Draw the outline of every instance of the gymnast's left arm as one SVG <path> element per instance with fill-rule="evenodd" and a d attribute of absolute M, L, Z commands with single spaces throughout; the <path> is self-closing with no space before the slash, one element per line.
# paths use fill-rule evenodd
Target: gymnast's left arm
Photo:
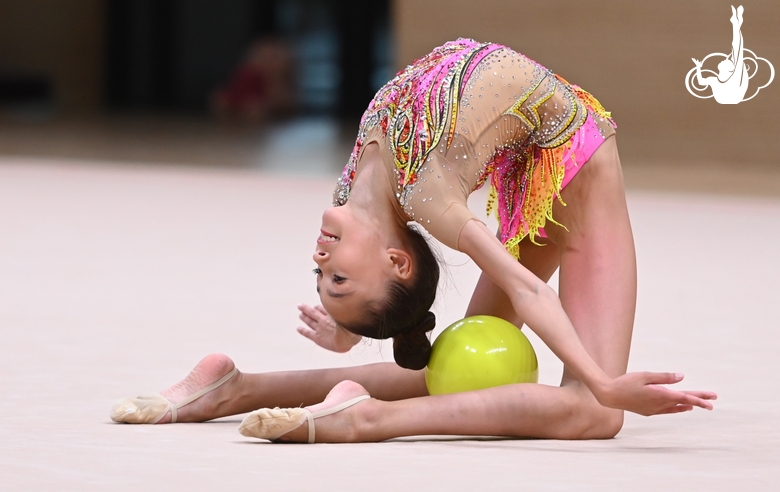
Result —
<path fill-rule="evenodd" d="M 601 405 L 647 415 L 682 412 L 696 406 L 712 410 L 712 404 L 707 400 L 716 399 L 715 393 L 696 391 L 674 391 L 659 385 L 680 382 L 682 375 L 670 373 L 631 373 L 615 378 L 609 377 L 588 354 L 554 291 L 545 283 L 520 264 L 506 251 L 501 243 L 481 221 L 470 220 L 463 227 L 459 234 L 458 249 L 471 257 L 475 262 L 509 297 L 515 310 L 524 321 L 561 360 L 592 392 Z"/>

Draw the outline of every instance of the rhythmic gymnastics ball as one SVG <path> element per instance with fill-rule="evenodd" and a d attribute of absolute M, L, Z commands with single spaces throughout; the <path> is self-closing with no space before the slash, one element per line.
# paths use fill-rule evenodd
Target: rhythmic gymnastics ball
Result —
<path fill-rule="evenodd" d="M 474 390 L 515 383 L 536 383 L 538 379 L 538 363 L 534 349 L 524 334 L 517 327 L 505 320 L 491 316 L 472 316 L 453 323 L 442 332 L 433 343 L 431 356 L 425 374 L 426 384 L 430 395 L 453 393 Z"/>

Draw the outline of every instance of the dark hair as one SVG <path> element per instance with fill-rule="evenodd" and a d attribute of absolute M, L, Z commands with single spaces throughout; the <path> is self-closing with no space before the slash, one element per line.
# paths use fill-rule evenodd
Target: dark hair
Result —
<path fill-rule="evenodd" d="M 406 284 L 396 281 L 389 283 L 387 297 L 383 301 L 368 306 L 359 322 L 342 326 L 349 331 L 359 335 L 377 339 L 394 338 L 393 348 L 395 361 L 401 367 L 416 370 L 422 369 L 427 365 L 431 350 L 431 344 L 426 334 L 435 328 L 435 316 L 429 310 L 435 299 L 440 273 L 439 262 L 423 235 L 413 226 L 407 225 L 404 240 L 413 260 L 413 278 Z"/>

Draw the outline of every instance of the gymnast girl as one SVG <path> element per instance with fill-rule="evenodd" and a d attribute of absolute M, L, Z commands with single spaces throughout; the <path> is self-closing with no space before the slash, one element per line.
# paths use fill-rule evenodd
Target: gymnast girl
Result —
<path fill-rule="evenodd" d="M 212 354 L 201 361 L 183 381 L 158 394 L 122 399 L 112 407 L 111 418 L 117 422 L 140 423 L 196 422 L 252 411 L 238 429 L 244 435 L 276 441 L 313 442 L 370 442 L 411 435 L 476 435 L 573 439 L 612 438 L 621 430 L 624 410 L 649 415 L 683 412 L 699 407 L 711 410 L 716 394 L 705 391 L 675 391 L 662 385 L 678 383 L 684 376 L 673 373 L 626 373 L 636 302 L 635 252 L 611 115 L 588 93 L 506 46 L 461 39 L 443 45 L 410 65 L 379 90 L 363 116 L 354 150 L 334 192 L 334 207 L 325 211 L 313 259 L 321 307 L 299 306 L 305 326 L 298 332 L 327 349 L 344 353 L 363 338 L 392 339 L 395 362 L 344 368 L 255 374 L 240 373 L 226 355 Z M 517 384 L 455 394 L 428 396 L 423 374 L 431 349 L 428 334 L 436 324 L 431 312 L 440 273 L 436 258 L 416 227 L 421 227 L 444 244 L 467 254 L 483 271 L 464 315 L 493 315 L 533 330 L 565 364 L 561 385 Z M 470 193 L 489 181 L 491 190 L 488 207 L 498 215 L 500 229 L 496 236 L 465 206 Z M 559 296 L 545 283 L 559 267 Z"/>

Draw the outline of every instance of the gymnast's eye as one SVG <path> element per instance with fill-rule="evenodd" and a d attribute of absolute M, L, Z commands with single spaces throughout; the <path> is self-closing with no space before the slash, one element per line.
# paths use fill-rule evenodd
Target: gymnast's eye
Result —
<path fill-rule="evenodd" d="M 334 283 L 339 284 L 343 283 L 346 279 L 346 278 L 338 276 L 339 275 L 334 275 L 333 278 Z"/>
<path fill-rule="evenodd" d="M 311 272 L 318 276 L 322 274 L 322 272 L 320 268 L 314 268 Z"/>

